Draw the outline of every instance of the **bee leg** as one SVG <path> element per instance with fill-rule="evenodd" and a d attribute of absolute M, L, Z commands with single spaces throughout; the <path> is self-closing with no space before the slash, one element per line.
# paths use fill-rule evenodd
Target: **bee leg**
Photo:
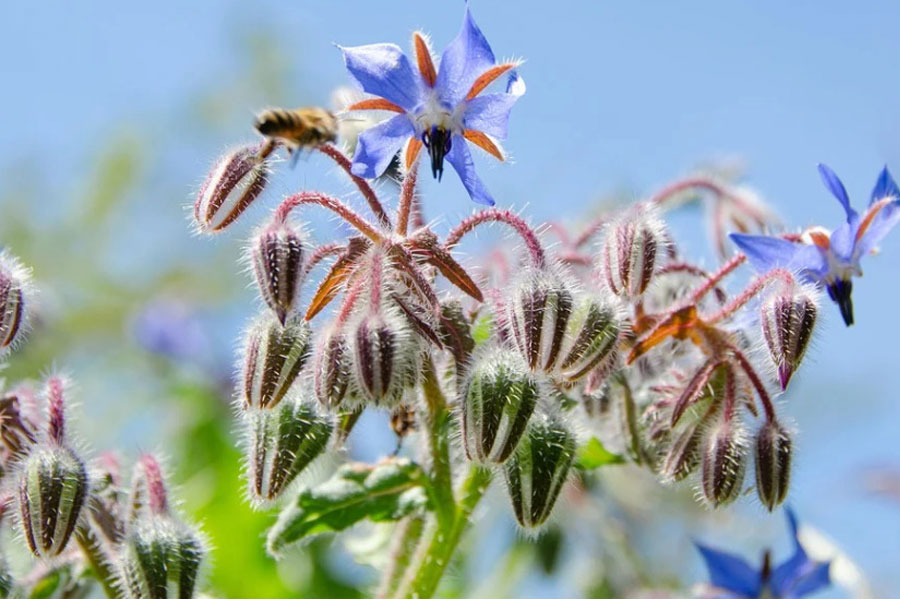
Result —
<path fill-rule="evenodd" d="M 294 169 L 299 161 L 301 153 L 298 148 L 289 148 L 288 151 L 290 158 L 290 168 Z"/>

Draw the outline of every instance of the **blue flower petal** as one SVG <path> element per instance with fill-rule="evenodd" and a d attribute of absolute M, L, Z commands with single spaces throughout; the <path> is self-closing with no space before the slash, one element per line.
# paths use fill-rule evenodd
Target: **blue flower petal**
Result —
<path fill-rule="evenodd" d="M 443 52 L 439 66 L 435 88 L 440 99 L 452 107 L 458 105 L 465 97 L 476 79 L 485 71 L 495 64 L 495 57 L 486 39 L 473 20 L 467 6 L 461 31 Z"/>
<path fill-rule="evenodd" d="M 706 564 L 711 584 L 718 588 L 733 592 L 739 597 L 754 598 L 759 596 L 761 584 L 759 571 L 750 565 L 740 557 L 729 553 L 719 551 L 699 544 L 695 544 Z"/>
<path fill-rule="evenodd" d="M 507 128 L 510 110 L 519 97 L 512 94 L 502 93 L 480 95 L 467 102 L 464 118 L 465 128 L 481 131 L 501 140 L 507 138 Z"/>
<path fill-rule="evenodd" d="M 849 197 L 844 186 L 838 177 L 827 165 L 819 164 L 818 169 L 821 177 L 826 186 L 842 205 L 846 213 L 848 222 L 857 214 L 850 204 Z"/>
<path fill-rule="evenodd" d="M 388 167 L 392 159 L 410 137 L 416 135 L 408 115 L 402 114 L 391 118 L 363 132 L 359 136 L 351 170 L 354 175 L 365 178 L 375 178 L 383 174 Z"/>
<path fill-rule="evenodd" d="M 822 276 L 827 270 L 827 261 L 818 247 L 795 243 L 779 238 L 768 236 L 733 233 L 729 235 L 739 249 L 746 254 L 751 264 L 760 272 L 766 272 L 776 268 L 784 268 L 809 275 Z"/>
<path fill-rule="evenodd" d="M 870 205 L 878 201 L 888 197 L 893 197 L 896 201 L 900 201 L 900 189 L 897 185 L 886 166 L 885 166 L 881 172 L 872 192 L 871 196 Z"/>
<path fill-rule="evenodd" d="M 876 248 L 878 244 L 900 221 L 900 203 L 892 202 L 883 207 L 872 219 L 867 228 L 856 244 L 855 253 L 855 257 L 858 258 L 866 255 Z"/>
<path fill-rule="evenodd" d="M 379 96 L 390 101 L 407 110 L 411 110 L 421 101 L 423 86 L 421 75 L 413 69 L 407 57 L 396 44 L 382 43 L 353 47 L 339 47 L 342 52 L 347 69 L 365 92 Z"/>
<path fill-rule="evenodd" d="M 859 222 L 858 216 L 855 216 L 847 222 L 842 224 L 836 229 L 832 233 L 830 237 L 830 245 L 832 253 L 840 260 L 847 263 L 851 261 L 855 251 L 857 226 Z"/>
<path fill-rule="evenodd" d="M 446 158 L 455 169 L 471 197 L 476 203 L 492 206 L 496 203 L 475 171 L 474 162 L 465 139 L 458 135 L 453 135 L 451 149 Z"/>
<path fill-rule="evenodd" d="M 801 598 L 814 593 L 823 588 L 827 587 L 831 584 L 830 575 L 830 562 L 819 563 L 807 561 L 801 569 L 793 573 L 791 577 L 782 582 L 778 582 L 773 578 L 772 586 L 775 597 L 784 598 Z"/>

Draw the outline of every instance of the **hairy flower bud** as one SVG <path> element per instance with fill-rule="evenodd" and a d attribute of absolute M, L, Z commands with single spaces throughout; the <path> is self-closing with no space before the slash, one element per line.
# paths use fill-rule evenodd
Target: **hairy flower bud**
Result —
<path fill-rule="evenodd" d="M 563 347 L 556 365 L 556 370 L 563 379 L 570 381 L 576 381 L 586 376 L 614 353 L 622 330 L 622 323 L 615 309 L 610 305 L 589 296 L 580 299 L 568 322 Z"/>
<path fill-rule="evenodd" d="M 574 435 L 560 423 L 547 419 L 535 419 L 530 423 L 526 432 L 516 450 L 503 467 L 509 494 L 517 521 L 525 528 L 535 528 L 545 522 L 550 515 L 574 460 L 576 444 Z"/>
<path fill-rule="evenodd" d="M 646 205 L 640 205 L 631 210 L 626 217 L 607 226 L 599 259 L 602 274 L 609 289 L 618 296 L 631 299 L 641 296 L 647 288 L 655 273 L 666 243 L 664 234 L 665 228 L 655 211 Z"/>
<path fill-rule="evenodd" d="M 666 483 L 680 481 L 689 475 L 700 462 L 700 449 L 701 435 L 696 425 L 691 425 L 674 436 L 659 466 L 659 472 L 662 479 Z"/>
<path fill-rule="evenodd" d="M 325 450 L 333 430 L 333 423 L 330 418 L 319 413 L 313 401 L 297 398 L 287 400 L 274 410 L 255 410 L 247 415 L 250 435 L 249 444 L 248 473 L 250 493 L 255 501 L 267 502 L 278 498 L 298 475 Z"/>
<path fill-rule="evenodd" d="M 33 448 L 24 461 L 19 475 L 18 490 L 19 507 L 25 540 L 34 555 L 40 558 L 51 558 L 57 556 L 63 551 L 72 535 L 81 513 L 88 491 L 88 475 L 83 461 L 66 445 L 63 391 L 63 380 L 55 376 L 47 380 L 48 422 L 46 438 Z"/>
<path fill-rule="evenodd" d="M 815 325 L 818 309 L 813 295 L 801 290 L 800 293 L 777 294 L 765 300 L 761 307 L 761 323 L 767 347 L 778 372 L 780 384 L 785 390 L 793 373 L 799 366 L 806 352 Z"/>
<path fill-rule="evenodd" d="M 501 463 L 505 461 L 515 449 L 533 412 L 539 396 L 537 385 L 531 377 L 525 365 L 518 356 L 508 351 L 497 351 L 486 355 L 476 362 L 468 375 L 463 392 L 462 405 L 462 424 L 464 448 L 468 458 L 479 461 Z"/>
<path fill-rule="evenodd" d="M 533 268 L 525 271 L 517 279 L 509 298 L 506 317 L 513 341 L 530 368 L 537 370 L 551 370 L 559 358 L 566 333 L 566 329 L 574 304 L 574 295 L 570 287 L 554 274 L 543 269 Z"/>
<path fill-rule="evenodd" d="M 122 590 L 128 598 L 192 598 L 201 560 L 205 553 L 204 543 L 198 531 L 191 526 L 178 520 L 170 511 L 166 488 L 159 465 L 152 455 L 144 455 L 139 461 L 136 469 L 132 493 L 132 513 L 128 532 L 122 544 L 119 567 Z"/>
<path fill-rule="evenodd" d="M 351 345 L 352 368 L 353 380 L 362 400 L 368 403 L 392 406 L 400 400 L 405 390 L 415 383 L 418 371 L 419 349 L 416 334 L 405 319 L 390 311 L 383 311 L 366 314 L 354 324 L 350 341 Z"/>
<path fill-rule="evenodd" d="M 30 274 L 16 259 L 4 251 L 0 253 L 0 355 L 20 340 L 25 329 L 27 292 L 30 286 Z"/>
<path fill-rule="evenodd" d="M 346 335 L 341 327 L 333 326 L 323 337 L 318 345 L 314 354 L 314 383 L 316 398 L 327 408 L 335 409 L 341 406 L 348 397 L 354 395 L 350 387 L 351 351 Z"/>
<path fill-rule="evenodd" d="M 792 441 L 789 433 L 779 422 L 767 420 L 762 426 L 757 434 L 756 441 L 756 470 L 757 492 L 760 499 L 767 508 L 771 511 L 785 500 L 788 491 L 790 478 Z"/>
<path fill-rule="evenodd" d="M 305 242 L 304 235 L 286 220 L 277 218 L 273 222 L 257 231 L 251 240 L 249 251 L 252 266 L 262 299 L 276 314 L 280 322 L 284 323 L 287 317 L 295 310 L 304 274 L 304 256 Z"/>
<path fill-rule="evenodd" d="M 288 392 L 308 359 L 311 334 L 309 324 L 300 319 L 291 319 L 283 326 L 271 315 L 267 313 L 256 319 L 248 331 L 244 351 L 243 382 L 243 407 L 270 408 L 278 404 Z"/>
<path fill-rule="evenodd" d="M 268 181 L 267 162 L 260 155 L 261 145 L 253 144 L 236 149 L 226 154 L 217 161 L 200 189 L 194 205 L 194 217 L 199 230 L 206 233 L 213 233 L 221 231 L 237 219 L 262 192 Z"/>
<path fill-rule="evenodd" d="M 703 454 L 701 464 L 701 487 L 704 498 L 714 507 L 727 504 L 736 499 L 741 492 L 746 469 L 747 455 L 743 432 L 739 425 L 721 415 L 717 422 L 712 424 L 706 432 L 703 442 Z"/>

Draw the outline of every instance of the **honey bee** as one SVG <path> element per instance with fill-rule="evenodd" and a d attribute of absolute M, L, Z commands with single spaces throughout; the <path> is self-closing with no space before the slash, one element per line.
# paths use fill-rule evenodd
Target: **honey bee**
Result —
<path fill-rule="evenodd" d="M 255 122 L 256 130 L 271 141 L 280 143 L 287 147 L 292 154 L 297 150 L 304 148 L 310 148 L 324 143 L 337 141 L 338 121 L 334 114 L 325 109 L 317 107 L 305 107 L 292 110 L 276 108 L 265 110 L 258 115 Z"/>
<path fill-rule="evenodd" d="M 395 455 L 399 452 L 404 437 L 417 428 L 415 408 L 404 405 L 400 405 L 392 411 L 390 419 L 391 426 L 397 437 L 397 446 L 394 453 Z"/>

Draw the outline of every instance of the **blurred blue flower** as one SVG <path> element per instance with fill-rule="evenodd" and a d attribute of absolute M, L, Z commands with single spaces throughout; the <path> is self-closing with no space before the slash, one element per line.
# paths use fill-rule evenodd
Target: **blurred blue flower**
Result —
<path fill-rule="evenodd" d="M 817 562 L 810 559 L 799 542 L 797 522 L 793 511 L 785 510 L 794 545 L 794 553 L 788 560 L 772 569 L 768 551 L 764 556 L 762 568 L 756 568 L 738 556 L 696 544 L 707 566 L 711 584 L 722 597 L 755 598 L 797 598 L 810 595 L 830 584 L 829 570 L 831 562 Z"/>
<path fill-rule="evenodd" d="M 184 302 L 171 298 L 157 298 L 148 303 L 133 320 L 132 329 L 138 345 L 149 352 L 179 361 L 202 362 L 209 350 L 210 342 L 203 326 L 196 313 Z"/>
<path fill-rule="evenodd" d="M 775 237 L 731 233 L 732 239 L 759 271 L 766 271 L 779 267 L 798 271 L 808 280 L 824 285 L 833 301 L 838 304 L 844 321 L 848 326 L 853 324 L 852 289 L 852 277 L 863 275 L 859 264 L 861 257 L 875 250 L 877 244 L 900 220 L 900 190 L 886 167 L 882 171 L 872 192 L 869 206 L 862 216 L 852 208 L 846 189 L 835 173 L 823 163 L 818 168 L 824 183 L 841 204 L 846 214 L 846 221 L 831 233 L 822 228 L 814 228 L 805 232 L 798 243 Z"/>
<path fill-rule="evenodd" d="M 473 20 L 467 6 L 461 31 L 443 53 L 437 70 L 434 65 L 426 38 L 418 32 L 412 36 L 417 68 L 413 68 L 409 59 L 397 45 L 386 43 L 341 48 L 347 69 L 364 91 L 379 97 L 351 105 L 347 110 L 375 109 L 393 111 L 399 114 L 360 134 L 351 170 L 359 177 L 374 178 L 383 174 L 394 156 L 405 147 L 403 159 L 407 168 L 414 163 L 423 144 L 430 154 L 432 175 L 439 180 L 442 176 L 444 157 L 454 167 L 473 201 L 493 206 L 494 200 L 476 173 L 467 142 L 473 143 L 502 161 L 505 155 L 498 141 L 506 138 L 509 113 L 514 103 L 525 91 L 524 81 L 516 74 L 517 61 L 497 64 L 489 44 Z M 505 92 L 481 94 L 483 90 L 503 74 L 509 75 Z"/>

